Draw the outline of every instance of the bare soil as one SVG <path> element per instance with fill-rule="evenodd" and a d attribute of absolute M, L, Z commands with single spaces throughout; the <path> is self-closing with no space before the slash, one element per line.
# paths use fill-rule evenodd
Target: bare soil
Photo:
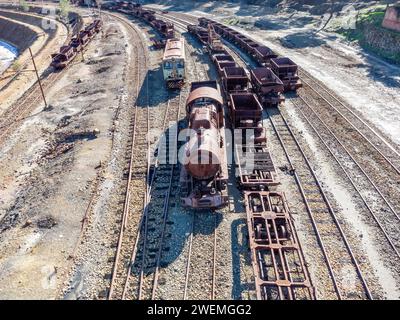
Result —
<path fill-rule="evenodd" d="M 82 223 L 94 190 L 103 171 L 103 165 L 108 163 L 113 139 L 114 125 L 114 116 L 126 91 L 121 75 L 127 62 L 126 41 L 119 24 L 113 21 L 105 21 L 104 32 L 98 35 L 89 45 L 83 61 L 78 57 L 59 82 L 47 94 L 50 107 L 45 111 L 39 107 L 32 116 L 25 120 L 19 129 L 1 149 L 0 157 L 1 187 L 0 192 L 2 217 L 0 235 L 2 245 L 0 249 L 0 276 L 1 282 L 0 297 L 7 299 L 13 298 L 28 299 L 32 298 L 53 299 L 57 296 L 57 290 L 69 268 L 72 256 L 80 235 Z"/>

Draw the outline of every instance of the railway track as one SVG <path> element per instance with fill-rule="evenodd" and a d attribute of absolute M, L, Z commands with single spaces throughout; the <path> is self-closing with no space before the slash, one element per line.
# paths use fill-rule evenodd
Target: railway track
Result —
<path fill-rule="evenodd" d="M 2 114 L 0 122 L 0 145 L 4 143 L 13 131 L 17 129 L 20 122 L 27 118 L 32 112 L 39 104 L 42 99 L 42 97 L 39 85 L 37 81 L 18 101 L 13 104 Z M 53 86 L 56 82 L 60 80 L 64 73 L 68 67 L 61 72 L 53 73 L 55 72 L 50 73 L 43 78 L 42 82 L 42 86 L 44 91 L 46 91 Z"/>
<path fill-rule="evenodd" d="M 4 81 L 6 83 L 1 83 L 4 78 L 0 79 L 1 86 L 0 87 L 0 91 L 1 91 L 9 86 L 12 81 L 13 81 L 20 75 L 24 72 L 26 72 L 33 71 L 28 69 L 32 64 L 32 61 L 30 57 L 21 63 L 21 66 L 18 71 L 8 78 L 8 80 Z M 68 24 L 60 20 L 54 19 L 56 20 L 50 19 L 51 20 L 56 21 L 64 25 L 68 32 L 66 40 L 64 41 L 64 45 L 68 44 L 70 41 L 72 37 L 76 33 L 81 22 L 79 23 L 75 21 L 72 25 Z M 43 49 L 42 47 L 38 52 L 34 54 L 34 58 L 36 58 Z M 40 18 L 44 18 L 43 17 L 42 15 L 34 14 L 30 13 L 29 15 L 32 15 Z M 47 19 L 49 19 L 48 16 Z"/>
<path fill-rule="evenodd" d="M 185 276 L 183 290 L 183 296 L 180 298 L 185 300 L 198 299 L 215 299 L 216 285 L 217 233 L 217 215 L 213 212 L 207 211 L 202 213 L 194 212 L 191 213 L 191 221 L 190 232 L 187 245 L 187 255 L 185 269 Z M 194 69 L 194 76 L 197 81 L 205 81 L 210 79 L 203 63 L 199 63 L 193 58 L 198 54 L 197 49 L 188 43 L 188 50 L 191 63 Z M 186 32 L 186 24 L 169 18 L 169 20 L 180 28 L 181 32 Z M 163 18 L 168 19 L 168 17 L 163 16 Z"/>
<path fill-rule="evenodd" d="M 157 151 L 157 156 L 154 165 L 151 166 L 148 178 L 149 184 L 147 195 L 146 204 L 140 226 L 140 234 L 136 241 L 130 264 L 132 267 L 126 281 L 124 298 L 141 300 L 146 299 L 154 299 L 158 287 L 162 253 L 165 248 L 164 243 L 169 214 L 170 204 L 170 198 L 173 190 L 176 190 L 179 186 L 179 176 L 176 172 L 176 150 L 170 143 L 169 138 L 174 135 L 178 134 L 174 127 L 170 127 L 171 123 L 177 123 L 180 117 L 182 101 L 181 100 L 182 96 L 181 92 L 174 97 L 170 94 L 164 117 L 162 129 L 165 138 L 161 139 Z"/>
<path fill-rule="evenodd" d="M 342 118 L 350 128 L 356 131 L 372 149 L 373 149 L 384 159 L 397 175 L 400 175 L 400 152 L 369 124 L 358 115 L 338 97 L 336 93 L 326 87 L 318 80 L 313 78 L 304 70 L 300 68 L 299 76 L 306 87 L 313 91 L 313 92 L 324 105 L 328 106 L 330 111 L 334 111 L 335 116 Z"/>
<path fill-rule="evenodd" d="M 185 282 L 183 298 L 185 300 L 201 299 L 210 300 L 214 300 L 216 291 L 216 269 L 217 243 L 217 214 L 211 212 L 203 213 L 193 212 L 192 216 L 191 233 L 189 239 L 189 244 L 188 255 L 185 274 Z M 208 270 L 208 272 L 199 274 L 198 270 Z"/>
<path fill-rule="evenodd" d="M 0 124 L 0 145 L 2 145 L 12 133 L 12 132 L 18 128 L 20 122 L 29 117 L 35 108 L 37 108 L 42 99 L 41 89 L 38 80 L 14 103 L 1 115 Z M 66 72 L 82 55 L 77 54 L 73 61 L 60 71 L 55 71 L 52 67 L 48 67 L 41 77 L 41 83 L 44 92 L 48 91 L 51 87 L 61 79 Z M 70 28 L 68 28 L 68 33 L 67 38 L 64 43 L 64 45 L 68 44 L 73 36 Z M 87 51 L 87 47 L 83 50 Z"/>
<path fill-rule="evenodd" d="M 213 272 L 209 277 L 204 277 L 200 279 L 195 278 L 195 281 L 188 281 L 191 261 L 191 255 L 189 255 L 188 262 L 186 269 L 186 278 L 184 295 L 184 299 L 190 298 L 214 299 L 215 293 L 215 286 L 214 282 L 215 274 L 215 266 Z M 305 287 L 296 291 L 294 288 L 292 293 L 293 294 L 292 299 L 295 297 L 302 297 L 306 299 L 312 298 L 313 294 L 310 290 L 305 288 L 310 285 L 307 279 L 307 272 L 302 269 L 301 273 L 298 267 L 289 267 L 288 275 L 293 281 L 293 288 L 299 285 L 298 281 L 303 279 Z M 247 72 L 251 62 L 248 61 L 242 56 L 236 52 L 235 48 L 226 41 L 223 41 L 226 49 L 235 59 L 237 64 L 243 67 Z M 209 242 L 203 242 L 205 247 L 206 256 L 210 255 L 212 246 Z M 300 245 L 298 248 L 298 259 L 296 263 L 302 261 L 303 254 Z M 202 263 L 205 264 L 210 259 L 205 259 L 199 262 L 195 261 L 197 265 Z M 192 295 L 192 290 L 195 292 L 202 292 L 202 295 Z M 189 23 L 188 22 L 179 18 L 176 19 L 183 22 L 185 26 Z M 216 250 L 216 243 L 214 243 L 214 257 L 217 255 Z M 193 231 L 190 240 L 190 249 L 193 241 Z M 205 255 L 205 253 L 194 255 L 197 258 Z M 193 220 L 192 229 L 194 229 L 195 222 Z M 209 220 L 208 224 L 208 228 L 211 228 Z M 201 227 L 207 228 L 206 224 Z M 266 292 L 265 297 L 269 296 Z M 292 294 L 288 293 L 287 293 L 289 297 Z M 203 230 L 203 234 L 207 231 Z M 197 290 L 193 290 L 194 286 Z M 217 224 L 216 220 L 213 221 Z M 204 223 L 204 217 L 203 219 L 203 225 Z"/>
<path fill-rule="evenodd" d="M 355 299 L 353 298 L 369 299 L 373 298 L 356 256 L 345 234 L 342 226 L 338 219 L 336 210 L 330 202 L 328 197 L 321 185 L 310 162 L 284 117 L 281 112 L 273 116 L 269 115 L 270 122 L 279 140 L 291 167 L 290 170 L 294 175 L 308 213 L 312 222 L 314 231 L 326 262 L 335 292 L 339 299 Z M 228 51 L 238 58 L 238 64 L 247 69 L 250 64 L 228 44 Z M 351 286 L 347 282 L 349 278 L 352 279 Z"/>
<path fill-rule="evenodd" d="M 149 170 L 149 142 L 147 138 L 149 130 L 149 109 L 148 102 L 149 98 L 147 73 L 148 67 L 148 56 L 147 49 L 144 44 L 145 42 L 139 31 L 131 24 L 124 19 L 114 14 L 108 13 L 106 14 L 118 20 L 128 28 L 132 33 L 133 37 L 137 39 L 135 42 L 136 53 L 135 58 L 136 90 L 134 106 L 135 110 L 132 122 L 132 132 L 128 156 L 128 165 L 126 175 L 126 183 L 123 210 L 120 221 L 120 227 L 115 257 L 114 258 L 111 279 L 107 297 L 110 299 L 124 299 L 126 284 L 129 274 L 130 263 L 132 255 L 132 245 L 138 236 L 140 223 L 147 198 L 147 178 Z"/>
<path fill-rule="evenodd" d="M 373 298 L 368 286 L 366 279 L 361 270 L 360 265 L 352 248 L 337 217 L 337 211 L 331 203 L 326 193 L 323 189 L 309 160 L 283 115 L 281 111 L 276 113 L 273 118 L 267 111 L 268 117 L 290 165 L 290 171 L 293 173 L 303 199 L 305 206 L 310 218 L 319 244 L 327 265 L 334 290 L 338 299 Z M 250 63 L 244 60 L 243 56 L 231 49 L 240 62 L 239 64 L 245 68 L 249 67 Z M 353 284 L 349 287 L 346 279 L 352 279 Z"/>
<path fill-rule="evenodd" d="M 318 80 L 314 78 L 307 72 L 299 66 L 299 75 L 301 80 L 307 88 L 309 88 L 313 93 L 311 96 L 317 97 L 319 104 L 322 104 L 329 108 L 329 114 L 334 113 L 336 118 L 341 118 L 348 128 L 349 131 L 355 131 L 365 142 L 373 152 L 378 154 L 382 162 L 386 162 L 387 166 L 391 168 L 392 172 L 395 173 L 397 178 L 400 176 L 400 151 L 394 146 L 384 137 L 347 105 L 331 90 Z M 179 20 L 188 23 L 193 23 L 197 24 L 197 18 L 181 13 L 174 13 L 173 15 Z M 249 64 L 245 61 L 243 61 L 245 65 Z"/>
<path fill-rule="evenodd" d="M 400 259 L 399 251 L 400 245 L 397 237 L 399 225 L 399 218 L 379 187 L 371 179 L 368 168 L 366 168 L 353 157 L 341 140 L 326 123 L 326 119 L 316 112 L 311 105 L 301 98 L 296 98 L 291 100 L 294 105 L 335 160 L 364 204 L 366 209 L 371 215 L 373 219 L 397 257 L 396 259 Z"/>
<path fill-rule="evenodd" d="M 332 282 L 338 299 L 346 299 L 365 298 L 372 299 L 372 296 L 355 255 L 345 234 L 342 226 L 337 217 L 337 213 L 329 198 L 321 185 L 311 164 L 299 142 L 281 112 L 274 115 L 269 114 L 269 118 L 271 123 L 284 151 L 290 166 L 290 170 L 294 175 L 313 225 L 314 230 L 327 264 Z M 346 284 L 347 279 L 352 279 L 351 285 Z"/>
<path fill-rule="evenodd" d="M 170 198 L 173 190 L 177 190 L 179 186 L 179 167 L 171 157 L 176 156 L 176 150 L 171 150 L 167 147 L 169 138 L 170 122 L 176 123 L 181 118 L 182 100 L 187 94 L 187 90 L 183 89 L 176 96 L 170 93 L 161 128 L 165 135 L 165 143 L 161 143 L 155 151 L 155 162 L 150 164 L 150 153 L 135 155 L 135 159 L 142 159 L 140 169 L 141 185 L 146 191 L 140 206 L 136 205 L 135 211 L 144 212 L 140 215 L 129 216 L 129 211 L 134 211 L 128 203 L 133 192 L 127 191 L 123 217 L 124 225 L 120 232 L 120 239 L 117 249 L 118 254 L 115 262 L 109 295 L 109 299 L 157 299 L 157 290 L 160 282 L 159 280 L 162 273 L 163 252 L 169 250 L 164 240 L 169 237 L 168 229 L 169 225 Z M 189 49 L 189 54 L 195 68 L 195 76 L 199 79 L 207 76 L 207 72 L 194 60 L 195 50 Z M 150 150 L 150 145 L 145 146 L 144 141 L 140 139 L 140 146 L 135 149 Z M 143 128 L 143 120 L 142 125 L 136 124 L 133 128 Z M 136 224 L 136 232 L 128 226 Z M 137 176 L 137 169 L 135 174 L 128 181 Z M 144 167 L 146 161 L 149 166 Z M 140 190 L 139 187 L 133 190 Z M 167 159 L 171 161 L 161 161 Z"/>
<path fill-rule="evenodd" d="M 191 226 L 191 230 L 188 243 L 187 261 L 185 269 L 185 281 L 183 295 L 183 300 L 202 299 L 209 299 L 214 300 L 216 292 L 217 240 L 217 217 L 216 213 L 207 211 L 203 213 L 192 212 Z M 190 49 L 190 56 L 192 57 L 197 81 L 204 81 L 209 80 L 209 76 L 203 64 L 197 65 L 193 58 L 194 50 Z M 177 24 L 186 32 L 186 24 L 174 21 Z M 207 273 L 200 273 L 199 270 L 207 270 Z"/>
<path fill-rule="evenodd" d="M 375 190 L 384 201 L 391 214 L 395 216 L 395 220 L 399 220 L 400 206 L 397 201 L 400 197 L 400 190 L 399 186 L 400 178 L 400 172 L 393 161 L 395 155 L 386 156 L 390 150 L 381 143 L 379 147 L 359 130 L 351 120 L 350 120 L 329 101 L 311 87 L 306 84 L 306 89 L 300 91 L 300 96 L 302 101 L 302 105 L 307 107 L 309 111 L 319 114 L 324 120 L 325 127 L 329 129 L 331 133 L 344 149 L 354 163 L 363 168 L 364 174 L 373 186 Z M 385 151 L 381 150 L 384 146 Z"/>

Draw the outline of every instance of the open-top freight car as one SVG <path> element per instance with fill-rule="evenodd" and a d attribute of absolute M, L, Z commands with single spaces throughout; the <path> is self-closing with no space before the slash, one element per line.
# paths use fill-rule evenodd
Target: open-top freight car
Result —
<path fill-rule="evenodd" d="M 285 57 L 279 57 L 273 50 L 266 46 L 260 44 L 237 31 L 207 18 L 199 18 L 199 23 L 204 27 L 211 25 L 213 26 L 216 32 L 241 48 L 249 55 L 253 57 L 256 62 L 261 66 L 270 67 L 272 70 L 279 78 L 283 82 L 285 91 L 294 91 L 303 86 L 302 85 L 297 73 L 298 66 L 291 60 Z"/>
<path fill-rule="evenodd" d="M 254 56 L 255 60 L 257 61 L 259 65 L 264 66 L 269 66 L 272 58 L 275 58 L 279 56 L 268 47 L 266 46 L 257 46 L 252 50 L 249 52 L 248 53 Z"/>
<path fill-rule="evenodd" d="M 236 64 L 233 57 L 230 55 L 226 53 L 218 53 L 220 54 L 216 54 L 212 55 L 212 60 L 214 63 L 216 67 L 218 73 L 221 78 L 223 76 L 224 68 L 229 67 L 234 67 L 237 65 Z"/>
<path fill-rule="evenodd" d="M 173 24 L 169 22 L 166 22 L 160 19 L 156 19 L 151 21 L 151 25 L 161 33 L 166 39 L 170 39 L 174 38 L 175 33 Z"/>
<path fill-rule="evenodd" d="M 70 41 L 68 45 L 61 46 L 58 53 L 51 54 L 52 59 L 51 66 L 56 69 L 61 69 L 66 67 L 75 57 L 77 53 L 84 49 L 96 33 L 100 32 L 102 27 L 102 23 L 100 19 L 95 19 L 92 23 L 88 25 L 82 30 L 74 37 Z"/>
<path fill-rule="evenodd" d="M 284 86 L 282 81 L 274 73 L 270 68 L 262 67 L 251 70 L 250 74 L 254 92 L 257 94 L 261 102 L 264 107 L 276 107 L 285 100 L 282 94 L 284 91 Z"/>
<path fill-rule="evenodd" d="M 262 124 L 262 107 L 256 95 L 250 92 L 238 92 L 229 94 L 229 99 L 228 104 L 230 112 L 230 117 L 232 125 L 235 129 L 241 130 L 242 138 L 241 144 L 257 144 L 266 143 L 266 132 Z"/>
<path fill-rule="evenodd" d="M 81 42 L 82 47 L 86 47 L 90 41 L 90 38 L 88 32 L 84 30 L 80 31 L 78 36 L 79 38 L 80 44 Z"/>
<path fill-rule="evenodd" d="M 271 68 L 276 75 L 280 78 L 284 85 L 285 91 L 289 91 L 296 90 L 303 86 L 298 75 L 298 66 L 291 59 L 284 57 L 281 58 L 271 59 Z"/>
<path fill-rule="evenodd" d="M 232 122 L 235 128 L 243 127 L 247 127 L 250 122 L 252 127 L 257 127 L 258 123 L 260 123 L 262 119 L 262 111 L 263 109 L 256 95 L 250 92 L 242 92 L 238 93 L 231 93 L 229 96 L 229 100 L 228 104 L 231 111 L 230 113 Z"/>
<path fill-rule="evenodd" d="M 188 32 L 196 36 L 203 45 L 206 46 L 208 43 L 208 37 L 209 37 L 207 29 L 204 28 L 196 25 L 188 25 L 187 28 Z"/>
<path fill-rule="evenodd" d="M 233 67 L 225 67 L 223 71 L 222 79 L 222 83 L 224 88 L 224 92 L 227 94 L 235 92 L 243 92 L 248 90 L 249 86 L 249 78 L 244 68 L 242 67 L 235 66 Z"/>
<path fill-rule="evenodd" d="M 68 46 L 62 46 L 60 49 L 59 53 L 53 54 L 51 55 L 52 59 L 52 61 L 50 65 L 56 69 L 61 69 L 66 67 L 75 57 L 77 53 L 75 49 L 70 45 L 66 45 Z"/>
<path fill-rule="evenodd" d="M 141 4 L 135 4 L 130 7 L 129 13 L 144 20 L 157 30 L 161 35 L 167 39 L 174 39 L 175 35 L 174 25 L 172 23 L 165 21 L 161 19 L 157 19 L 155 11 L 143 8 Z M 158 48 L 160 46 L 164 43 L 162 42 L 155 42 Z"/>
<path fill-rule="evenodd" d="M 203 17 L 199 17 L 201 18 L 198 18 L 199 26 L 204 27 L 202 28 L 206 28 L 208 27 L 208 23 L 212 21 L 211 20 L 207 18 Z"/>
<path fill-rule="evenodd" d="M 227 160 L 225 141 L 225 124 L 223 102 L 219 87 L 216 81 L 204 81 L 202 82 L 193 82 L 191 85 L 190 93 L 186 103 L 186 108 L 189 130 L 184 150 L 184 159 L 180 179 L 183 195 L 181 199 L 183 206 L 189 207 L 195 209 L 209 209 L 218 208 L 226 205 L 228 201 L 227 188 L 228 175 Z"/>

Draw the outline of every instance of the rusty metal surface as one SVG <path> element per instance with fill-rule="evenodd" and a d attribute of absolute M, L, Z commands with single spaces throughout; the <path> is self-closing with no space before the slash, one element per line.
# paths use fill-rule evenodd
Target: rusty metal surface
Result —
<path fill-rule="evenodd" d="M 275 191 L 277 187 L 280 183 L 277 176 L 275 166 L 268 149 L 265 145 L 266 141 L 264 141 L 264 145 L 235 145 L 236 157 L 236 163 L 241 187 L 246 190 L 269 191 Z"/>
<path fill-rule="evenodd" d="M 298 75 L 298 66 L 289 58 L 284 57 L 282 58 L 277 58 L 271 59 L 271 68 L 276 75 L 280 78 L 284 85 L 285 91 L 291 91 L 296 90 L 303 86 Z"/>
<path fill-rule="evenodd" d="M 168 39 L 166 43 L 165 49 L 163 57 L 163 60 L 172 58 L 180 59 L 178 58 L 184 59 L 185 57 L 184 46 L 184 42 L 183 38 L 179 38 L 181 39 Z"/>
<path fill-rule="evenodd" d="M 84 30 L 79 31 L 78 35 L 70 39 L 69 44 L 60 47 L 59 52 L 51 55 L 52 61 L 49 65 L 56 69 L 60 69 L 64 68 L 73 61 L 77 53 L 82 51 L 89 42 L 102 28 L 102 24 L 100 20 L 96 19 L 84 28 Z"/>
<path fill-rule="evenodd" d="M 187 137 L 187 142 L 185 146 L 185 165 L 182 166 L 181 175 L 181 188 L 184 195 L 181 199 L 182 205 L 193 209 L 218 208 L 226 205 L 228 201 L 227 186 L 228 173 L 227 158 L 225 142 L 225 124 L 224 117 L 223 100 L 220 94 L 218 83 L 214 81 L 191 82 L 191 91 L 187 100 L 186 106 L 189 122 L 189 128 L 195 131 L 191 135 Z"/>
<path fill-rule="evenodd" d="M 254 90 L 256 92 L 264 106 L 274 105 L 284 101 L 284 98 L 282 94 L 280 94 L 284 92 L 284 84 L 274 72 L 270 68 L 262 67 L 251 70 L 250 74 Z"/>
<path fill-rule="evenodd" d="M 315 299 L 314 293 L 297 235 L 286 202 L 284 193 L 276 192 L 244 192 L 250 246 L 252 257 L 252 263 L 254 272 L 257 296 L 258 300 L 304 300 Z"/>
<path fill-rule="evenodd" d="M 186 104 L 187 106 L 194 102 L 196 100 L 202 98 L 208 98 L 213 100 L 217 102 L 221 105 L 223 104 L 223 99 L 221 95 L 218 90 L 210 87 L 201 87 L 192 91 L 189 95 Z"/>

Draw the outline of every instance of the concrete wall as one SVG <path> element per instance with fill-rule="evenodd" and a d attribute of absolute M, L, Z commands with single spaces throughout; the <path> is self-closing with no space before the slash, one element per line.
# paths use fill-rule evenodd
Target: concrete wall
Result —
<path fill-rule="evenodd" d="M 0 38 L 12 44 L 18 48 L 20 53 L 32 45 L 37 38 L 41 34 L 47 33 L 49 36 L 46 43 L 52 39 L 56 33 L 56 29 L 48 28 L 44 31 L 42 23 L 44 18 L 27 14 L 23 12 L 15 12 L 7 11 L 4 7 L 0 7 Z"/>
<path fill-rule="evenodd" d="M 384 20 L 382 24 L 383 27 L 396 31 L 400 31 L 400 7 L 389 7 L 386 12 Z"/>
<path fill-rule="evenodd" d="M 2 17 L 0 12 L 0 38 L 18 48 L 19 52 L 22 52 L 30 46 L 35 41 L 37 37 L 37 33 L 27 26 L 22 24 L 15 21 L 9 20 L 6 18 Z"/>

